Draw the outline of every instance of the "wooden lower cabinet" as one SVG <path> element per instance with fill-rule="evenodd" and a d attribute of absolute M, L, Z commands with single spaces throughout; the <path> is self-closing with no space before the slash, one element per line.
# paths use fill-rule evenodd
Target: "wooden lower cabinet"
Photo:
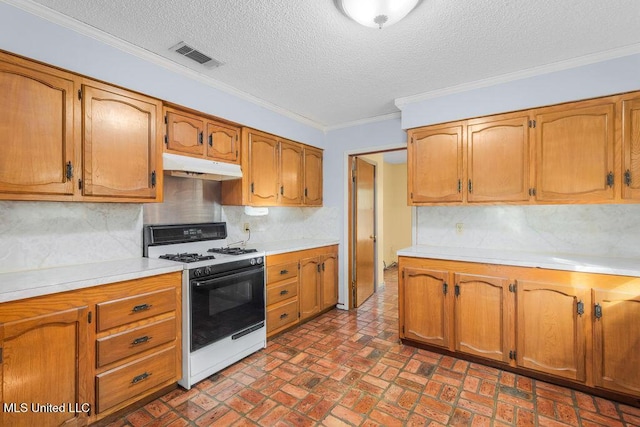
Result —
<path fill-rule="evenodd" d="M 2 347 L 0 370 L 0 400 L 16 410 L 0 411 L 0 425 L 31 426 L 88 425 L 103 418 L 177 382 L 181 375 L 181 273 L 177 272 L 0 304 L 0 343 Z M 65 410 L 36 411 L 36 405 L 54 405 Z"/>
<path fill-rule="evenodd" d="M 573 384 L 577 387 L 613 399 L 630 402 L 636 406 L 640 401 L 640 350 L 640 277 L 632 277 L 430 259 L 405 257 L 399 258 L 399 327 L 401 339 L 473 360 L 484 360 L 487 364 L 564 385 Z"/>
<path fill-rule="evenodd" d="M 266 286 L 267 290 L 267 335 L 271 336 L 298 324 L 334 307 L 338 301 L 338 249 L 337 245 L 267 256 L 266 262 L 267 274 Z"/>

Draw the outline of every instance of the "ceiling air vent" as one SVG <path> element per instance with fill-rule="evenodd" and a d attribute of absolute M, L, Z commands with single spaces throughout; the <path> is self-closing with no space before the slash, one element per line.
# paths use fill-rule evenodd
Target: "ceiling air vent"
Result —
<path fill-rule="evenodd" d="M 169 50 L 177 52 L 179 54 L 191 59 L 208 68 L 214 68 L 222 65 L 222 62 L 218 61 L 194 48 L 184 42 L 181 42 L 176 45 L 170 48 Z"/>

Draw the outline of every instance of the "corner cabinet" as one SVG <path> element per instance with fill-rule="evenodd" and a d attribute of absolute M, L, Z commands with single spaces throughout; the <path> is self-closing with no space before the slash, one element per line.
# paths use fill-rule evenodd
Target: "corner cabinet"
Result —
<path fill-rule="evenodd" d="M 632 277 L 420 258 L 400 256 L 399 261 L 399 335 L 402 340 L 459 357 L 564 385 L 570 384 L 598 395 L 635 404 L 640 400 L 640 353 L 636 350 L 640 337 L 640 284 L 640 277 Z"/>
<path fill-rule="evenodd" d="M 161 101 L 88 79 L 51 67 L 0 52 L 0 89 L 3 95 L 0 105 L 0 134 L 5 146 L 0 161 L 0 199 L 21 200 L 146 202 L 162 201 L 161 144 Z"/>
<path fill-rule="evenodd" d="M 242 180 L 222 181 L 222 204 L 231 205 L 272 206 L 322 206 L 322 150 L 252 129 L 242 128 L 242 159 L 241 164 L 243 172 Z"/>

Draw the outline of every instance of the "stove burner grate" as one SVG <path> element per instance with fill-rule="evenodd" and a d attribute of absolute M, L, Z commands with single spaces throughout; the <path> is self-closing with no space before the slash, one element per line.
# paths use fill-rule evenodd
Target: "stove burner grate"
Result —
<path fill-rule="evenodd" d="M 206 252 L 215 253 L 229 255 L 240 255 L 244 254 L 257 252 L 257 249 L 235 248 L 225 247 L 222 247 L 218 248 L 211 248 Z"/>
<path fill-rule="evenodd" d="M 159 258 L 174 261 L 186 263 L 196 262 L 201 261 L 215 259 L 215 256 L 211 255 L 202 255 L 195 253 L 179 253 L 177 254 L 167 254 L 159 256 Z"/>

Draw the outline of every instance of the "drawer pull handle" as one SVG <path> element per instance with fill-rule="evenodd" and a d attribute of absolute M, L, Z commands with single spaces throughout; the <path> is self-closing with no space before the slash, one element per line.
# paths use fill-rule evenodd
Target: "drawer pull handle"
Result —
<path fill-rule="evenodd" d="M 148 310 L 153 306 L 150 304 L 142 304 L 133 307 L 132 312 L 136 313 L 139 312 Z"/>
<path fill-rule="evenodd" d="M 281 321 L 282 319 L 286 319 L 288 317 L 288 313 L 284 313 L 280 315 L 280 316 Z"/>
<path fill-rule="evenodd" d="M 289 293 L 289 291 L 287 290 L 282 290 L 281 292 L 280 290 L 280 295 L 285 295 Z"/>
<path fill-rule="evenodd" d="M 148 336 L 145 336 L 134 339 L 131 344 L 133 346 L 134 346 L 148 342 L 148 341 L 152 338 Z"/>
<path fill-rule="evenodd" d="M 286 269 L 284 269 L 280 271 L 280 274 L 283 275 L 287 274 L 290 272 Z"/>
<path fill-rule="evenodd" d="M 148 378 L 152 374 L 145 372 L 144 373 L 137 376 L 132 379 L 131 384 L 136 384 Z"/>

